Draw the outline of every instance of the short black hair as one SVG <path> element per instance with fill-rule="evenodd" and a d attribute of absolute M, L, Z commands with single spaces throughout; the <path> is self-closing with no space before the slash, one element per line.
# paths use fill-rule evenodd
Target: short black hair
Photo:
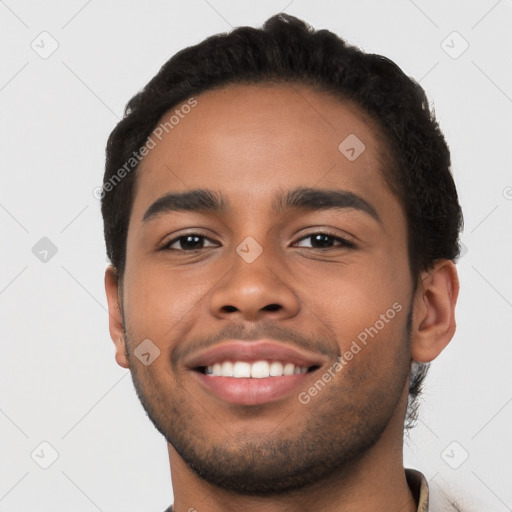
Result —
<path fill-rule="evenodd" d="M 125 269 L 127 232 L 136 185 L 137 167 L 142 158 L 140 152 L 164 114 L 174 107 L 200 93 L 229 85 L 240 84 L 285 83 L 311 86 L 322 92 L 333 94 L 342 101 L 350 101 L 375 122 L 379 132 L 386 163 L 383 177 L 404 208 L 407 224 L 409 265 L 415 288 L 421 272 L 430 268 L 440 259 L 456 260 L 460 254 L 459 235 L 463 225 L 462 213 L 452 175 L 449 149 L 423 89 L 415 80 L 409 77 L 391 60 L 381 55 L 367 53 L 327 30 L 315 30 L 303 21 L 290 15 L 280 13 L 268 19 L 261 29 L 241 26 L 230 32 L 211 36 L 200 43 L 182 50 L 167 61 L 145 87 L 128 102 L 123 118 L 111 133 L 106 146 L 106 162 L 101 203 L 107 254 L 121 282 Z M 427 366 L 420 366 L 411 382 L 410 397 L 418 394 Z"/>

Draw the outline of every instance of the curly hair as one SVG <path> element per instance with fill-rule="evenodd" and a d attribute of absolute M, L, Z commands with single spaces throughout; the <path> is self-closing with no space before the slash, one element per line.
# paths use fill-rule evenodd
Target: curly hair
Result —
<path fill-rule="evenodd" d="M 351 101 L 373 120 L 378 127 L 386 164 L 383 178 L 404 208 L 407 224 L 409 266 L 415 289 L 421 272 L 430 268 L 440 259 L 456 260 L 460 254 L 459 235 L 463 225 L 463 217 L 451 171 L 450 152 L 424 91 L 416 81 L 408 76 L 391 60 L 381 55 L 368 53 L 347 43 L 329 30 L 315 30 L 298 18 L 281 13 L 267 19 L 262 28 L 240 27 L 230 32 L 211 36 L 200 43 L 182 50 L 167 61 L 145 87 L 128 102 L 123 119 L 118 123 L 108 139 L 101 205 L 107 254 L 121 282 L 125 266 L 127 233 L 137 177 L 136 168 L 141 158 L 139 152 L 164 114 L 196 94 L 232 84 L 280 83 L 309 85 L 322 92 L 335 95 L 342 101 Z M 426 374 L 427 365 L 412 368 L 410 398 L 416 398 Z M 409 421 L 414 410 L 414 400 L 409 400 Z M 134 161 L 132 172 L 126 172 L 127 161 Z M 122 179 L 117 179 L 123 168 Z"/>

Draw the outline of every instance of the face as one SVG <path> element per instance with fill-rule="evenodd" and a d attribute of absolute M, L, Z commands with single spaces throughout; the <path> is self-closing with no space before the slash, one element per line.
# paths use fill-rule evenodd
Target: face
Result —
<path fill-rule="evenodd" d="M 128 232 L 126 265 L 121 294 L 128 362 L 138 396 L 153 423 L 188 466 L 209 483 L 247 494 L 268 494 L 297 488 L 348 468 L 361 459 L 391 427 L 403 424 L 411 355 L 408 332 L 413 285 L 409 271 L 405 216 L 400 204 L 383 180 L 385 148 L 379 140 L 377 128 L 357 107 L 303 86 L 243 85 L 207 92 L 196 97 L 197 103 L 146 156 L 137 171 L 137 183 Z M 175 197 L 199 189 L 209 193 Z M 146 362 L 139 360 L 143 340 Z"/>

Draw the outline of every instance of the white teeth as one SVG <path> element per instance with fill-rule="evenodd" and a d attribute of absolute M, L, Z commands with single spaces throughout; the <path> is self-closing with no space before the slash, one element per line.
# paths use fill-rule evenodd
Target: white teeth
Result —
<path fill-rule="evenodd" d="M 283 365 L 279 362 L 275 361 L 270 364 L 270 368 L 269 373 L 270 376 L 282 376 L 283 374 Z"/>
<path fill-rule="evenodd" d="M 284 363 L 277 361 L 270 362 L 265 360 L 260 360 L 252 363 L 241 361 L 232 362 L 228 361 L 220 363 L 216 363 L 207 367 L 205 373 L 212 376 L 242 378 L 263 378 L 296 375 L 308 372 L 308 367 L 295 366 L 293 363 Z"/>
<path fill-rule="evenodd" d="M 251 377 L 251 364 L 247 362 L 236 362 L 234 363 L 233 372 L 233 377 L 238 378 L 247 378 Z"/>
<path fill-rule="evenodd" d="M 284 375 L 293 375 L 294 373 L 295 365 L 292 363 L 287 363 L 284 367 Z"/>
<path fill-rule="evenodd" d="M 227 377 L 232 377 L 233 375 L 233 363 L 228 361 L 227 361 L 222 364 L 222 371 L 221 375 Z"/>
<path fill-rule="evenodd" d="M 257 361 L 251 365 L 251 368 L 250 373 L 252 378 L 264 378 L 269 377 L 270 373 L 269 372 L 270 369 L 269 364 L 267 361 Z"/>

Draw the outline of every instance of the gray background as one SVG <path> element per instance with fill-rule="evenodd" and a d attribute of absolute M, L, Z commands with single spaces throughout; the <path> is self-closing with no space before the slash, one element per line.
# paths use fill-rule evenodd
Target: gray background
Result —
<path fill-rule="evenodd" d="M 0 213 L 2 236 L 0 287 L 1 340 L 0 377 L 0 510 L 6 512 L 37 511 L 161 511 L 173 500 L 165 441 L 147 419 L 137 399 L 128 372 L 115 364 L 113 344 L 109 338 L 103 275 L 106 264 L 99 203 L 92 191 L 101 184 L 106 140 L 128 101 L 175 51 L 238 25 L 261 25 L 266 18 L 283 10 L 306 20 L 316 28 L 330 28 L 351 43 L 391 58 L 426 89 L 452 151 L 453 170 L 465 216 L 464 242 L 467 251 L 458 264 L 461 288 L 457 312 L 458 330 L 451 344 L 433 365 L 424 396 L 421 420 L 406 445 L 406 465 L 422 469 L 430 481 L 465 496 L 478 496 L 486 511 L 512 510 L 512 451 L 510 439 L 512 416 L 511 354 L 512 272 L 512 174 L 510 169 L 512 118 L 512 4 L 511 0 L 457 1 L 265 1 L 192 0 L 185 2 L 100 0 L 56 2 L 0 1 L 1 32 L 0 125 L 1 162 Z"/>

